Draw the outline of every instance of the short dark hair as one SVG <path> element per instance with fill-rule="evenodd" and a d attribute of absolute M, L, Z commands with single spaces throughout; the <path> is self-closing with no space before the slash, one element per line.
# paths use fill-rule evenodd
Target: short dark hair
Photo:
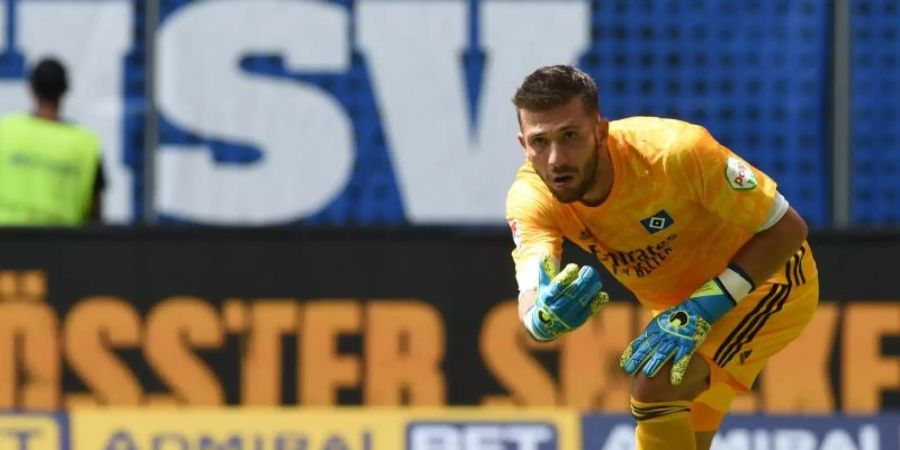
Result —
<path fill-rule="evenodd" d="M 29 78 L 31 89 L 40 101 L 58 103 L 61 98 L 68 88 L 68 82 L 66 70 L 62 63 L 55 59 L 51 58 L 47 58 L 40 61 L 33 69 Z"/>
<path fill-rule="evenodd" d="M 600 112 L 597 87 L 591 76 L 577 68 L 569 65 L 553 65 L 539 68 L 527 76 L 516 92 L 512 100 L 517 109 L 523 109 L 535 111 L 542 111 L 568 104 L 575 96 L 580 98 L 586 111 L 596 113 Z"/>

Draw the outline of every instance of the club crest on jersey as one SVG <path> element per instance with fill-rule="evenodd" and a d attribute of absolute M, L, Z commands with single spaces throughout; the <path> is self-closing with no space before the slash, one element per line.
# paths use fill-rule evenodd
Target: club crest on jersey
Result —
<path fill-rule="evenodd" d="M 665 210 L 661 210 L 651 216 L 639 221 L 645 230 L 652 234 L 654 234 L 665 229 L 674 224 L 674 221 L 668 213 Z"/>
<path fill-rule="evenodd" d="M 731 157 L 727 160 L 725 176 L 730 186 L 736 190 L 749 190 L 754 189 L 757 185 L 757 181 L 754 173 L 750 167 L 743 161 L 735 157 Z"/>

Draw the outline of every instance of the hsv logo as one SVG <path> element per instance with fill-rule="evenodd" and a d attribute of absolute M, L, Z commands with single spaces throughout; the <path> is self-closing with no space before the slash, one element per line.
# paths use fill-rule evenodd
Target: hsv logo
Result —
<path fill-rule="evenodd" d="M 641 220 L 641 224 L 650 234 L 654 234 L 671 226 L 675 222 L 665 210 L 661 210 L 649 217 Z"/>
<path fill-rule="evenodd" d="M 757 185 L 757 181 L 754 173 L 748 165 L 739 159 L 734 157 L 729 157 L 726 166 L 725 176 L 730 186 L 736 190 L 749 190 L 754 189 Z"/>

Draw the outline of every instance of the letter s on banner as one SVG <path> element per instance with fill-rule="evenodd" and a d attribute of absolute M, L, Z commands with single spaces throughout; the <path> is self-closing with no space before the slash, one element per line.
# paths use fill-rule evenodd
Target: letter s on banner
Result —
<path fill-rule="evenodd" d="M 262 159 L 241 167 L 215 163 L 207 146 L 161 145 L 157 162 L 157 206 L 159 213 L 198 222 L 222 224 L 271 224 L 299 219 L 325 206 L 346 184 L 354 156 L 351 121 L 338 103 L 319 89 L 293 80 L 251 75 L 240 70 L 240 59 L 255 54 L 278 54 L 290 71 L 343 72 L 349 68 L 348 13 L 344 6 L 322 2 L 291 2 L 260 0 L 251 2 L 239 1 L 195 2 L 181 8 L 162 24 L 157 39 L 159 109 L 165 119 L 204 139 L 248 144 L 262 150 Z"/>

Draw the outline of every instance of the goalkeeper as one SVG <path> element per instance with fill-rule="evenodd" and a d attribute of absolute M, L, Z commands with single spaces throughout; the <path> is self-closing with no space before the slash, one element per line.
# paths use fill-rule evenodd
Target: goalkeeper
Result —
<path fill-rule="evenodd" d="M 703 127 L 677 120 L 649 117 L 634 117 L 610 122 L 601 116 L 596 86 L 590 76 L 569 65 L 540 68 L 525 79 L 513 98 L 520 126 L 519 141 L 527 157 L 508 193 L 506 213 L 517 245 L 513 252 L 519 289 L 519 311 L 525 328 L 537 340 L 551 340 L 580 326 L 607 303 L 599 276 L 592 268 L 569 265 L 557 274 L 564 237 L 592 254 L 655 315 L 623 353 L 619 364 L 632 376 L 631 408 L 637 424 L 636 437 L 639 449 L 707 450 L 737 391 L 747 391 L 769 358 L 797 337 L 812 317 L 818 302 L 818 274 L 807 240 L 807 225 L 778 191 L 775 181 L 717 142 Z"/>

